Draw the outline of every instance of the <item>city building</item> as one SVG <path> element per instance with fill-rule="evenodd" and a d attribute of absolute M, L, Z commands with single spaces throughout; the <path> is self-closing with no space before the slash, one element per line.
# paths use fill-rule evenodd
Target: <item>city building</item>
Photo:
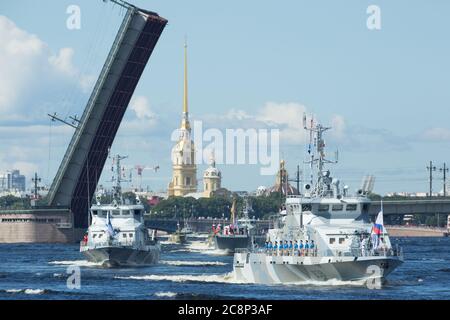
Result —
<path fill-rule="evenodd" d="M 204 192 L 203 197 L 208 198 L 212 196 L 213 192 L 214 192 L 221 188 L 221 178 L 222 178 L 220 170 L 217 169 L 215 160 L 214 151 L 211 154 L 210 165 L 204 172 L 203 178 Z"/>
<path fill-rule="evenodd" d="M 279 169 L 277 173 L 275 184 L 275 185 L 268 189 L 267 188 L 266 194 L 268 195 L 272 193 L 281 193 L 284 195 L 298 195 L 299 191 L 289 183 L 289 178 L 288 173 L 285 167 L 285 160 L 281 160 Z"/>
<path fill-rule="evenodd" d="M 11 171 L 8 171 L 4 173 L 0 174 L 0 191 L 7 192 L 11 192 L 15 191 L 24 192 L 26 188 L 26 180 L 25 176 L 20 174 L 20 170 L 15 170 Z"/>
<path fill-rule="evenodd" d="M 194 143 L 191 138 L 191 129 L 188 116 L 188 96 L 187 73 L 187 46 L 185 43 L 184 54 L 184 85 L 183 108 L 183 113 L 181 126 L 179 130 L 179 140 L 173 148 L 172 151 L 172 180 L 169 184 L 168 191 L 168 196 L 183 196 L 197 192 L 197 184 L 198 184 L 196 175 L 197 171 L 195 160 L 195 148 Z"/>

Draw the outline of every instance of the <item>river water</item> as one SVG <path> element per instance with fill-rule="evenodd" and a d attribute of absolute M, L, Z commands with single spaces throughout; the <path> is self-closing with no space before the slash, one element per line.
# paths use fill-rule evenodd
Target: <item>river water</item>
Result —
<path fill-rule="evenodd" d="M 187 245 L 175 245 L 162 240 L 161 262 L 156 265 L 138 268 L 106 269 L 86 261 L 80 253 L 77 245 L 51 244 L 0 244 L 0 299 L 171 299 L 302 299 L 433 299 L 450 299 L 450 238 L 393 238 L 393 244 L 397 243 L 403 247 L 406 262 L 391 274 L 381 289 L 368 289 L 365 285 L 338 282 L 298 284 L 292 285 L 259 285 L 238 283 L 234 280 L 232 272 L 232 257 L 206 247 L 206 238 L 193 238 Z M 68 271 L 69 266 L 80 266 L 80 289 L 67 287 Z"/>

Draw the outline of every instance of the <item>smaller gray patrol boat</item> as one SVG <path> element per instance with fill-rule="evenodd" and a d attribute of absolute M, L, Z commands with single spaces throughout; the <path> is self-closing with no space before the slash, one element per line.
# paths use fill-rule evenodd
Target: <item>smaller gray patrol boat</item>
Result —
<path fill-rule="evenodd" d="M 137 196 L 135 204 L 125 204 L 121 192 L 121 173 L 120 160 L 127 158 L 117 155 L 114 159 L 116 163 L 116 178 L 112 178 L 116 183 L 114 187 L 113 200 L 111 204 L 102 205 L 97 196 L 97 204 L 90 207 L 90 220 L 91 222 L 86 235 L 80 244 L 80 252 L 91 262 L 98 263 L 105 267 L 135 266 L 153 264 L 158 262 L 161 250 L 160 245 L 156 238 L 156 233 L 154 230 L 151 237 L 144 223 L 144 207 Z"/>
<path fill-rule="evenodd" d="M 223 226 L 223 230 L 218 224 L 218 227 L 214 229 L 214 239 L 215 249 L 224 250 L 230 253 L 234 253 L 237 248 L 249 248 L 251 245 L 252 233 L 252 229 L 254 229 L 255 224 L 255 220 L 249 218 L 249 212 L 252 210 L 247 198 L 244 198 L 245 204 L 243 209 L 242 218 L 238 219 L 235 219 L 236 201 L 234 198 L 231 210 L 231 224 Z"/>

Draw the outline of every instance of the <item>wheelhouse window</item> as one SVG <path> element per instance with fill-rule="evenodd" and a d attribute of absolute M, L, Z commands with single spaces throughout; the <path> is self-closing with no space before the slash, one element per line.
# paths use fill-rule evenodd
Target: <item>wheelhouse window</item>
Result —
<path fill-rule="evenodd" d="M 335 242 L 335 238 L 329 238 L 329 244 L 334 244 Z"/>
<path fill-rule="evenodd" d="M 141 210 L 136 209 L 135 211 L 134 209 L 134 215 L 139 216 L 141 214 Z"/>
<path fill-rule="evenodd" d="M 92 210 L 92 215 L 97 216 L 98 215 L 98 211 L 96 210 Z"/>
<path fill-rule="evenodd" d="M 357 204 L 347 204 L 346 208 L 348 212 L 349 211 L 356 211 L 357 209 Z"/>
<path fill-rule="evenodd" d="M 122 210 L 122 215 L 128 216 L 129 214 L 130 216 L 130 210 Z"/>
<path fill-rule="evenodd" d="M 133 233 L 129 233 L 128 237 L 129 235 L 129 238 L 133 238 Z"/>
<path fill-rule="evenodd" d="M 327 204 L 320 204 L 318 208 L 319 211 L 328 211 L 329 209 L 329 205 Z"/>
<path fill-rule="evenodd" d="M 339 238 L 339 244 L 343 244 L 345 242 L 345 238 Z"/>
<path fill-rule="evenodd" d="M 332 211 L 342 211 L 343 209 L 343 204 L 333 204 L 332 207 Z"/>
<path fill-rule="evenodd" d="M 112 214 L 113 216 L 117 216 L 120 215 L 120 210 L 112 210 Z"/>
<path fill-rule="evenodd" d="M 302 209 L 303 213 L 305 211 L 311 211 L 312 207 L 311 208 L 311 204 L 302 204 Z"/>
<path fill-rule="evenodd" d="M 128 234 L 124 233 L 122 234 L 123 238 L 126 238 L 128 236 L 126 235 Z"/>
<path fill-rule="evenodd" d="M 103 216 L 107 216 L 107 212 L 109 211 L 103 210 L 102 209 L 101 215 Z"/>

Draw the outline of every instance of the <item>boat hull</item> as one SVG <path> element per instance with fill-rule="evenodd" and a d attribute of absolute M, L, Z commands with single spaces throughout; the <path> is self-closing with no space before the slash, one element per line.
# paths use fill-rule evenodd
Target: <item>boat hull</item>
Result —
<path fill-rule="evenodd" d="M 124 247 L 104 247 L 92 249 L 89 249 L 82 251 L 83 255 L 87 258 L 88 261 L 101 264 L 104 267 L 138 266 L 154 264 L 159 261 L 160 251 L 160 246 L 153 246 L 146 250 L 141 250 Z"/>
<path fill-rule="evenodd" d="M 214 238 L 215 248 L 220 250 L 224 250 L 231 253 L 234 253 L 236 249 L 241 248 L 248 248 L 250 244 L 250 237 L 247 235 L 216 235 Z"/>
<path fill-rule="evenodd" d="M 169 241 L 173 243 L 179 244 L 183 244 L 186 243 L 187 239 L 186 234 L 180 233 L 174 233 L 169 236 Z"/>
<path fill-rule="evenodd" d="M 283 284 L 296 283 L 308 281 L 317 281 L 324 282 L 332 280 L 347 281 L 362 281 L 375 278 L 384 278 L 390 274 L 396 268 L 403 263 L 403 259 L 395 256 L 346 257 L 308 257 L 286 256 L 273 256 L 262 253 L 236 253 L 234 257 L 233 269 L 237 280 L 251 283 L 272 284 Z"/>

